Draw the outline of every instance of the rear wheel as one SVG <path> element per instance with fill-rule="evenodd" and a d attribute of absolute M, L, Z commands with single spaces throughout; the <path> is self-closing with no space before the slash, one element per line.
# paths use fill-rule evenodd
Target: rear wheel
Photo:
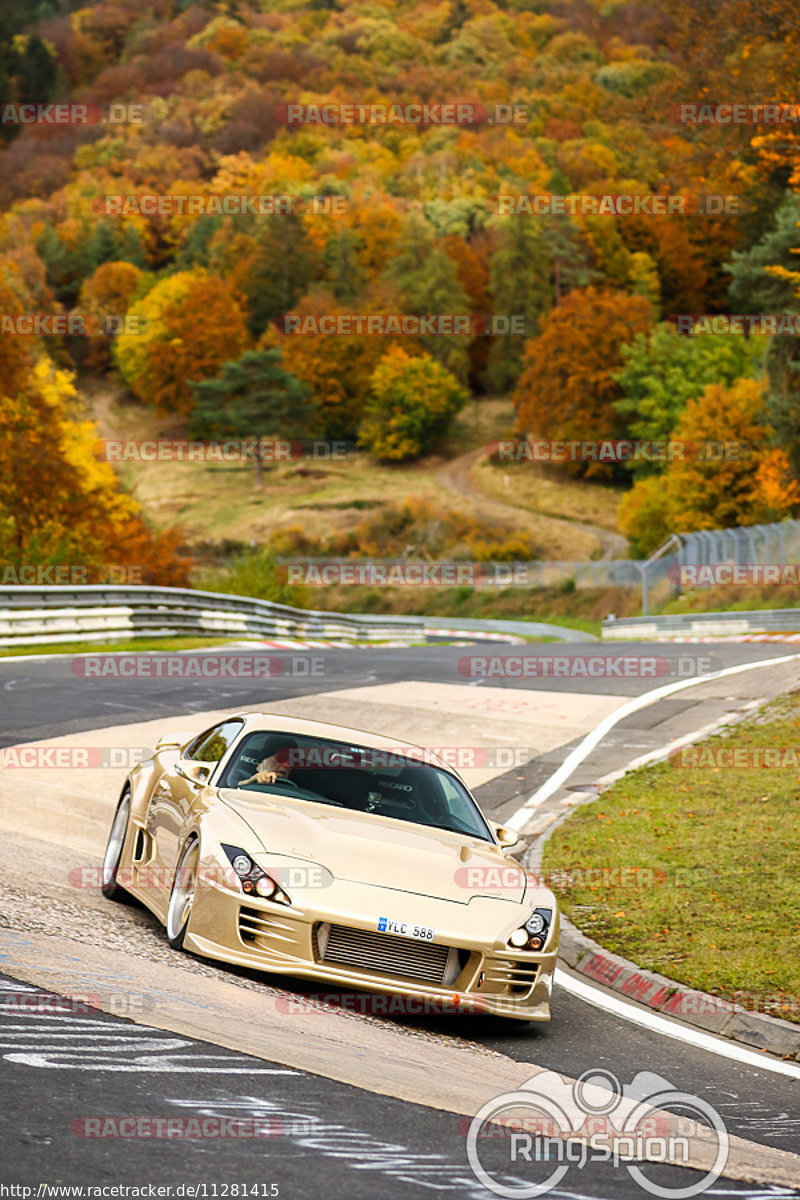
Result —
<path fill-rule="evenodd" d="M 131 807 L 131 792 L 126 790 L 119 802 L 109 836 L 103 863 L 101 890 L 106 898 L 116 901 L 123 901 L 129 898 L 127 891 L 118 884 L 117 879 L 129 823 Z"/>
<path fill-rule="evenodd" d="M 172 948 L 181 949 L 187 932 L 197 886 L 197 878 L 200 853 L 199 841 L 195 838 L 187 844 L 179 861 L 173 882 L 169 901 L 166 924 L 167 939 Z"/>

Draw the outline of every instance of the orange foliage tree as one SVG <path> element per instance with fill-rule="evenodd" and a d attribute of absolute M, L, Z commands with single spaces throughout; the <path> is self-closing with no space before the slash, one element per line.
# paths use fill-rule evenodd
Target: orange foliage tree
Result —
<path fill-rule="evenodd" d="M 636 333 L 645 331 L 652 325 L 653 311 L 650 302 L 643 296 L 601 291 L 591 287 L 573 291 L 547 316 L 539 337 L 527 343 L 523 371 L 514 394 L 519 431 L 536 437 L 573 440 L 590 440 L 622 436 L 624 431 L 614 405 L 623 395 L 612 374 L 622 367 L 622 347 L 633 340 Z M 605 473 L 609 470 L 604 464 L 588 464 L 586 475 Z"/>
<path fill-rule="evenodd" d="M 800 488 L 791 477 L 786 452 L 769 444 L 774 433 L 762 416 L 764 396 L 762 383 L 742 378 L 730 386 L 712 385 L 699 398 L 690 400 L 675 430 L 674 441 L 683 448 L 683 459 L 676 456 L 661 475 L 638 482 L 620 505 L 620 525 L 636 552 L 645 555 L 657 547 L 668 533 L 730 527 L 783 519 L 800 504 Z"/>
<path fill-rule="evenodd" d="M 271 327 L 260 339 L 259 346 L 279 346 L 286 369 L 311 387 L 313 397 L 318 407 L 319 436 L 329 438 L 355 438 L 370 394 L 371 379 L 377 365 L 391 345 L 401 345 L 411 354 L 422 353 L 420 345 L 411 338 L 389 338 L 372 335 L 326 335 L 310 333 L 301 333 L 282 336 Z M 347 315 L 353 308 L 342 305 L 327 291 L 317 289 L 295 304 L 293 315 L 316 317 Z M 373 304 L 361 305 L 359 312 L 366 313 L 377 311 Z"/>
<path fill-rule="evenodd" d="M 124 317 L 131 303 L 132 298 L 143 277 L 143 272 L 133 264 L 125 261 L 112 261 L 99 266 L 92 276 L 85 280 L 80 289 L 76 313 L 82 316 L 96 318 L 100 330 L 111 329 L 107 319 Z M 107 368 L 111 363 L 111 348 L 114 332 L 98 332 L 90 341 L 88 364 L 97 369 Z"/>
<path fill-rule="evenodd" d="M 488 315 L 491 311 L 491 303 L 489 295 L 489 258 L 491 243 L 487 235 L 482 234 L 468 242 L 455 235 L 448 235 L 443 242 L 443 248 L 455 263 L 458 279 L 469 301 L 471 315 Z M 491 339 L 476 336 L 469 345 L 469 381 L 474 386 L 481 379 L 486 369 Z"/>
<path fill-rule="evenodd" d="M 57 369 L 48 358 L 41 358 L 11 394 L 0 389 L 0 559 L 7 564 L 77 564 L 91 568 L 110 564 L 138 568 L 142 582 L 179 586 L 188 582 L 188 561 L 177 556 L 178 535 L 174 530 L 155 536 L 143 521 L 138 504 L 121 490 L 111 465 L 95 459 L 96 430 L 92 423 L 76 419 L 76 394 L 70 373 Z"/>
<path fill-rule="evenodd" d="M 131 306 L 130 315 L 140 323 L 140 327 L 123 330 L 115 342 L 114 355 L 122 376 L 138 396 L 161 411 L 190 412 L 195 401 L 188 383 L 214 377 L 224 362 L 234 360 L 247 348 L 248 338 L 244 312 L 236 294 L 225 281 L 200 269 L 174 274 L 161 281 L 143 299 Z"/>

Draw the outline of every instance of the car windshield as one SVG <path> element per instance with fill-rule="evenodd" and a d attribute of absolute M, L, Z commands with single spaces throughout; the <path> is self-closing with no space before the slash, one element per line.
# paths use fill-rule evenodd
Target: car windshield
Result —
<path fill-rule="evenodd" d="M 338 741 L 264 731 L 247 734 L 235 749 L 218 782 L 218 787 L 283 795 L 420 824 L 494 841 L 486 822 L 465 786 L 449 772 L 425 761 L 424 754 L 406 750 L 379 750 Z"/>

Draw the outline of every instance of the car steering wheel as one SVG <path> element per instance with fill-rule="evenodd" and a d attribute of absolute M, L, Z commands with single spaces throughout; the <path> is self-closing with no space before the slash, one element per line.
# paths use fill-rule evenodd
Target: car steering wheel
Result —
<path fill-rule="evenodd" d="M 271 783 L 259 785 L 262 786 L 273 786 L 276 784 L 286 784 L 295 788 L 299 788 L 299 785 L 294 781 L 287 778 L 277 778 Z M 248 779 L 239 781 L 236 785 L 238 789 L 251 783 L 256 784 L 258 781 Z"/>

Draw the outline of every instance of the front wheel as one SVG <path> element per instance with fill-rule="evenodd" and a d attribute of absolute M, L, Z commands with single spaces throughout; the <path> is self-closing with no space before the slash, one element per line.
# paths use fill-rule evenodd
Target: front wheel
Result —
<path fill-rule="evenodd" d="M 197 887 L 197 871 L 200 854 L 199 841 L 195 838 L 185 848 L 179 862 L 172 885 L 167 914 L 166 926 L 167 940 L 172 948 L 181 950 L 187 932 L 192 908 Z"/>
<path fill-rule="evenodd" d="M 119 802 L 109 836 L 103 863 L 101 890 L 106 898 L 116 901 L 122 901 L 128 898 L 128 892 L 118 884 L 117 879 L 130 817 L 131 805 L 131 792 L 126 790 Z"/>

